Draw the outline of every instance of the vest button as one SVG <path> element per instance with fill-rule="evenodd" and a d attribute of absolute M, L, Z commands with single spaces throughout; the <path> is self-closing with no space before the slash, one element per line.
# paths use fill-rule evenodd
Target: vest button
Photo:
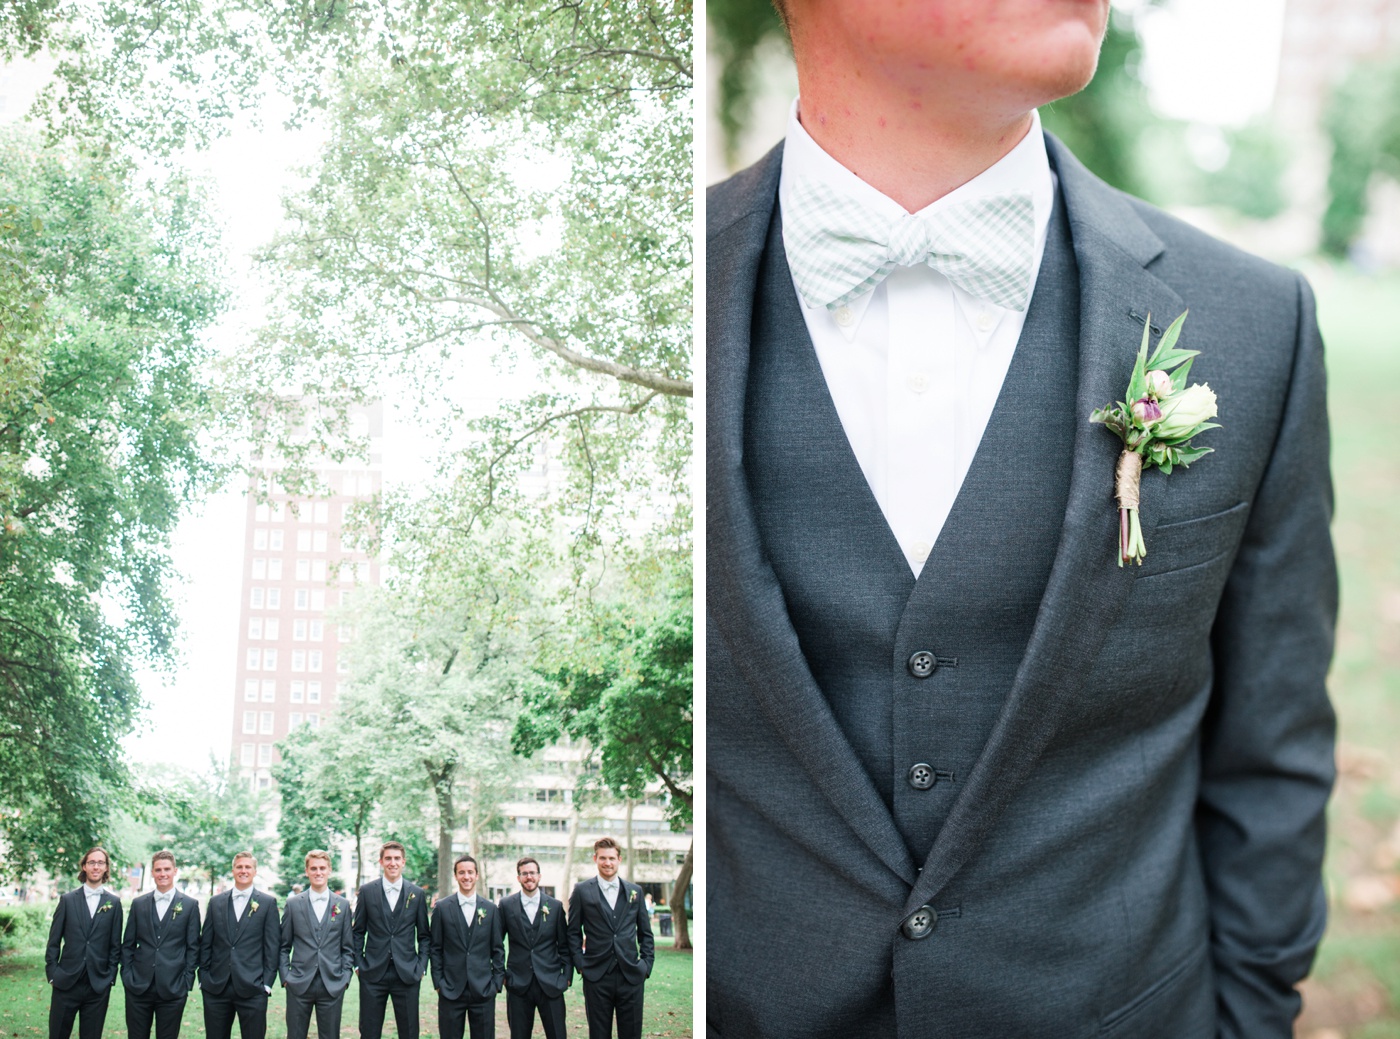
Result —
<path fill-rule="evenodd" d="M 927 790 L 934 786 L 937 778 L 933 767 L 927 763 L 920 762 L 910 767 L 907 774 L 907 780 L 912 787 L 917 790 Z"/>
<path fill-rule="evenodd" d="M 917 940 L 928 937 L 933 931 L 936 925 L 937 915 L 931 906 L 926 905 L 921 907 L 902 922 L 901 931 L 906 939 Z"/>
<path fill-rule="evenodd" d="M 908 658 L 907 669 L 912 676 L 919 679 L 927 678 L 937 669 L 937 663 L 934 654 L 928 651 L 917 651 Z"/>

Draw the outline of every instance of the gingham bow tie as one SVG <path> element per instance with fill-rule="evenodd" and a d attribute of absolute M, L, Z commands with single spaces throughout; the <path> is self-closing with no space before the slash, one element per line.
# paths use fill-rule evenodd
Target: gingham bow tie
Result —
<path fill-rule="evenodd" d="M 986 196 L 951 205 L 926 216 L 904 213 L 893 221 L 815 181 L 797 180 L 783 209 L 783 233 L 788 262 L 799 291 L 809 306 L 841 307 L 876 287 L 894 268 L 925 263 L 973 296 L 1016 311 L 1024 311 L 1029 295 L 1035 236 L 1033 199 L 1027 193 Z"/>

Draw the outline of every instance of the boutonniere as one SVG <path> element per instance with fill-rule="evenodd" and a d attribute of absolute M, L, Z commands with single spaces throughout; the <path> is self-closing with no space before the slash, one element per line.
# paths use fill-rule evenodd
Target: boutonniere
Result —
<path fill-rule="evenodd" d="M 629 904 L 636 902 L 637 893 L 634 889 L 633 891 L 629 892 L 629 898 L 628 900 Z"/>
<path fill-rule="evenodd" d="M 1149 360 L 1150 313 L 1144 324 L 1143 337 L 1124 400 L 1093 411 L 1089 421 L 1103 424 L 1125 444 L 1116 468 L 1115 493 L 1120 511 L 1119 566 L 1131 561 L 1140 565 L 1146 553 L 1138 512 L 1141 471 L 1154 465 L 1167 475 L 1177 466 L 1184 468 L 1214 449 L 1190 444 L 1194 435 L 1220 426 L 1208 420 L 1217 416 L 1216 397 L 1206 384 L 1185 385 L 1193 359 L 1200 352 L 1174 348 L 1187 313 L 1183 312 L 1167 329 Z"/>
<path fill-rule="evenodd" d="M 477 919 L 478 923 L 482 922 L 486 918 L 487 912 L 484 907 L 479 907 L 477 910 Z"/>
<path fill-rule="evenodd" d="M 336 919 L 340 913 L 341 909 L 339 904 L 332 905 L 331 916 L 332 920 Z"/>
<path fill-rule="evenodd" d="M 411 904 L 417 897 L 416 893 L 409 893 L 405 904 Z"/>
<path fill-rule="evenodd" d="M 550 907 L 546 904 L 542 903 L 540 909 L 542 914 L 546 919 L 548 916 L 550 911 Z"/>
<path fill-rule="evenodd" d="M 112 902 L 107 902 L 101 905 L 97 911 L 99 913 L 107 912 L 111 909 L 114 903 Z"/>
<path fill-rule="evenodd" d="M 183 903 L 176 903 L 172 911 L 172 916 L 178 916 L 183 910 Z"/>
<path fill-rule="evenodd" d="M 259 907 L 258 901 L 252 900 L 249 905 L 249 909 L 250 915 L 256 913 Z"/>

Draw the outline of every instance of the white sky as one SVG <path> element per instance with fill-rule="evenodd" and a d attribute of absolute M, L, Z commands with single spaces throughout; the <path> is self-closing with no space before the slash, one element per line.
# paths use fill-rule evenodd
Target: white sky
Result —
<path fill-rule="evenodd" d="M 164 761 L 201 769 L 212 753 L 221 757 L 229 752 L 234 698 L 244 500 L 238 489 L 215 495 L 181 524 L 174 539 L 174 558 L 185 579 L 181 592 L 182 657 L 172 679 L 143 675 L 143 687 L 152 709 L 141 729 L 126 741 L 135 761 Z M 1171 0 L 1165 8 L 1145 11 L 1142 26 L 1147 51 L 1144 69 L 1154 104 L 1166 115 L 1216 124 L 1238 124 L 1267 109 L 1273 93 L 1284 0 Z M 291 169 L 313 162 L 320 137 L 313 131 L 288 132 L 280 128 L 284 114 L 273 103 L 262 111 L 262 130 L 243 122 L 207 154 L 193 157 L 190 165 L 210 178 L 217 194 L 239 302 L 215 335 L 222 349 L 232 349 L 258 321 L 265 292 L 253 274 L 250 253 L 272 237 L 281 219 L 280 197 L 298 182 Z M 390 481 L 425 476 L 433 444 L 391 406 L 386 417 L 385 470 Z M 0 67 L 0 94 L 7 94 L 0 119 L 13 118 L 23 98 L 23 76 Z M 1120 6 L 1132 8 L 1141 0 L 1122 0 Z M 787 98 L 777 106 L 785 119 Z"/>

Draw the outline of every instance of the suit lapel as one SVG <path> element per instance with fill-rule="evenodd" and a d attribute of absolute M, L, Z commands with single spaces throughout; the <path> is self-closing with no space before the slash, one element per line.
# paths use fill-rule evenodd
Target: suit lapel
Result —
<path fill-rule="evenodd" d="M 1068 500 L 1060 541 L 1030 642 L 1002 713 L 938 835 L 905 908 L 910 912 L 929 902 L 976 851 L 1052 739 L 1081 682 L 1120 615 L 1136 576 L 1133 567 L 1117 567 L 1117 508 L 1112 496 L 1114 468 L 1121 444 L 1104 429 L 1087 421 L 1091 410 L 1123 397 L 1143 328 L 1133 315 L 1152 312 L 1154 324 L 1162 327 L 1185 307 L 1179 297 L 1144 268 L 1162 251 L 1162 244 L 1118 195 L 1097 181 L 1053 139 L 1046 140 L 1067 209 L 1079 275 L 1080 322 L 1078 408 Z M 1158 481 L 1144 478 L 1142 527 L 1149 544 L 1155 522 L 1150 496 Z"/>
<path fill-rule="evenodd" d="M 709 618 L 731 645 L 744 647 L 734 659 L 750 690 L 811 780 L 852 829 L 896 876 L 911 884 L 917 872 L 912 858 L 885 805 L 842 731 L 814 680 L 791 624 L 777 578 L 764 556 L 743 467 L 744 417 L 754 299 L 763 248 L 775 210 L 782 149 L 777 148 L 743 175 L 750 207 L 711 237 L 707 275 L 707 438 Z"/>

